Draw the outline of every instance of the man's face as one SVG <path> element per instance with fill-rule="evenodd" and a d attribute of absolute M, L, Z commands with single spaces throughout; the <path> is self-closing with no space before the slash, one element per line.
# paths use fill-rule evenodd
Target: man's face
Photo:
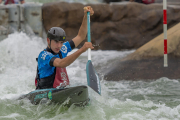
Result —
<path fill-rule="evenodd" d="M 55 53 L 59 53 L 60 50 L 63 45 L 64 42 L 63 41 L 59 41 L 51 40 L 51 46 L 49 46 L 50 44 L 50 39 L 48 37 L 47 43 L 48 41 L 48 46 L 51 47 L 52 51 Z"/>

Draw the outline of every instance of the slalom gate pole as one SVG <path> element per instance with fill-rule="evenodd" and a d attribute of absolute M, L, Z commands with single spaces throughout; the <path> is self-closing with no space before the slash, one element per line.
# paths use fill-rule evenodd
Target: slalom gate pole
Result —
<path fill-rule="evenodd" d="M 163 28 L 164 32 L 164 67 L 168 67 L 168 61 L 167 48 L 167 0 L 163 0 L 163 26 L 164 30 Z"/>

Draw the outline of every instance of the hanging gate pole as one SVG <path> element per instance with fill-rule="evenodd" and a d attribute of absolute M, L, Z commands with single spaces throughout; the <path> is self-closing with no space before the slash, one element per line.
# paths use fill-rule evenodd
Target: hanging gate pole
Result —
<path fill-rule="evenodd" d="M 167 0 L 163 0 L 163 21 L 164 35 L 164 67 L 168 67 L 168 61 L 167 48 Z"/>

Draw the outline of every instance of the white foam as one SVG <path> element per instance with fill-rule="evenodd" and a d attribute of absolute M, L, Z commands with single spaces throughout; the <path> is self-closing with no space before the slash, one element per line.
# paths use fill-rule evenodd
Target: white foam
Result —
<path fill-rule="evenodd" d="M 61 119 L 65 120 L 74 119 L 85 119 L 112 120 L 135 119 L 180 119 L 179 110 L 180 112 L 179 97 L 178 99 L 179 94 L 180 84 L 178 80 L 171 80 L 167 78 L 161 78 L 157 80 L 149 82 L 139 81 L 127 81 L 111 82 L 101 79 L 101 96 L 96 93 L 90 88 L 88 89 L 90 98 L 90 105 L 84 108 L 85 109 L 72 107 L 67 110 L 61 106 L 55 105 L 40 105 L 36 106 L 32 105 L 28 102 L 20 103 L 12 102 L 11 99 L 13 99 L 24 93 L 27 93 L 35 89 L 34 82 L 34 76 L 35 78 L 37 64 L 35 59 L 38 55 L 40 51 L 47 47 L 41 38 L 35 37 L 30 37 L 23 33 L 15 33 L 8 36 L 10 37 L 0 42 L 0 97 L 0 104 L 3 108 L 0 108 L 4 115 L 0 117 L 0 119 L 12 118 L 29 119 Z M 87 54 L 85 51 L 74 63 L 67 67 L 67 71 L 69 75 L 71 86 L 83 85 L 87 85 L 86 68 L 87 58 Z M 100 68 L 104 65 L 110 63 L 116 59 L 120 59 L 134 51 L 103 51 L 99 50 L 97 51 L 92 51 L 92 62 L 95 68 Z M 74 49 L 71 54 L 77 50 L 78 49 Z M 35 116 L 29 116 L 29 114 L 34 114 Z"/>

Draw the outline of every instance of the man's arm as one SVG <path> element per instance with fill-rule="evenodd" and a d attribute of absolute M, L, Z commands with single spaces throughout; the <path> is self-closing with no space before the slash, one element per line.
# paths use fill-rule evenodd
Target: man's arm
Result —
<path fill-rule="evenodd" d="M 2 2 L 2 0 L 0 0 L 0 5 Z"/>
<path fill-rule="evenodd" d="M 76 48 L 86 37 L 87 33 L 87 12 L 90 11 L 90 14 L 93 15 L 94 13 L 93 8 L 92 10 L 91 6 L 86 6 L 88 7 L 84 7 L 84 15 L 82 23 L 79 30 L 78 35 L 74 38 L 72 39 L 75 45 Z"/>
<path fill-rule="evenodd" d="M 74 53 L 62 59 L 58 58 L 55 59 L 53 63 L 53 66 L 56 67 L 64 68 L 68 66 L 72 63 L 84 52 L 89 48 L 93 49 L 95 47 L 93 47 L 91 42 L 84 42 L 86 43 L 82 46 L 84 47 L 82 47 Z"/>

